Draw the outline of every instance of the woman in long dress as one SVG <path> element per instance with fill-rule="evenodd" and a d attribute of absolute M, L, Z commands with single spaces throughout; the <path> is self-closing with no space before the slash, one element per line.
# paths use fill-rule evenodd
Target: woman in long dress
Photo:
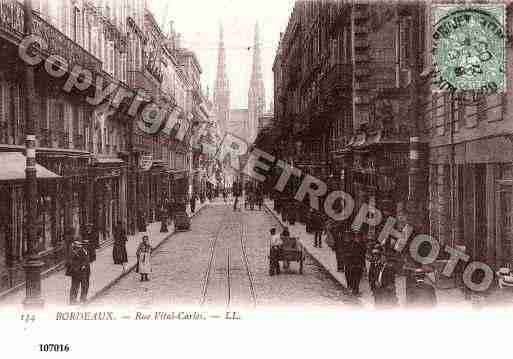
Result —
<path fill-rule="evenodd" d="M 144 235 L 141 243 L 138 248 L 136 253 L 138 262 L 137 269 L 137 273 L 141 274 L 141 281 L 149 281 L 148 274 L 151 273 L 151 255 L 152 249 L 149 243 L 149 239 L 148 235 Z"/>
<path fill-rule="evenodd" d="M 124 229 L 121 221 L 118 221 L 117 225 L 114 232 L 113 258 L 114 264 L 119 265 L 120 263 L 123 267 L 123 274 L 127 270 L 127 266 L 128 260 L 126 247 L 127 237 L 126 233 Z"/>

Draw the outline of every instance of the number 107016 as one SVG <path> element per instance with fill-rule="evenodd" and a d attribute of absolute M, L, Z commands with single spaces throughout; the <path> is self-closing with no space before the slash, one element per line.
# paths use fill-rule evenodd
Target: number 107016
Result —
<path fill-rule="evenodd" d="M 70 347 L 69 344 L 39 344 L 39 348 L 41 352 L 68 352 L 70 351 Z"/>

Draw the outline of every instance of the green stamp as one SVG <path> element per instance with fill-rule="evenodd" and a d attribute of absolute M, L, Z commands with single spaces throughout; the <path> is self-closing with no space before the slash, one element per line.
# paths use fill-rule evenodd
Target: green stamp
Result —
<path fill-rule="evenodd" d="M 505 68 L 506 64 L 505 53 L 506 40 L 505 27 L 505 9 L 504 4 L 496 4 L 482 5 L 472 4 L 470 5 L 433 5 L 432 9 L 433 25 L 433 63 L 435 71 L 432 86 L 432 91 L 477 91 L 487 93 L 504 92 L 506 88 Z"/>

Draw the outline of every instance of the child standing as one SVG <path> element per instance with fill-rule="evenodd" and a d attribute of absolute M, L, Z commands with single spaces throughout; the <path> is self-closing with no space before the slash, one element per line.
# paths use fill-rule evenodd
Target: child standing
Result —
<path fill-rule="evenodd" d="M 141 243 L 138 248 L 136 253 L 138 262 L 137 268 L 137 272 L 141 275 L 140 281 L 149 281 L 148 275 L 151 271 L 151 255 L 152 249 L 149 243 L 149 239 L 148 235 L 144 235 Z"/>

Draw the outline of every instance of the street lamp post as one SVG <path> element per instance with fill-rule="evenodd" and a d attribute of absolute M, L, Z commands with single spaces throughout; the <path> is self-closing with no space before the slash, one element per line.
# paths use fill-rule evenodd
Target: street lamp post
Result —
<path fill-rule="evenodd" d="M 34 103 L 35 94 L 34 85 L 34 67 L 26 63 L 25 70 L 25 114 L 26 122 L 25 126 L 26 134 L 26 149 L 25 153 L 26 157 L 26 179 L 25 186 L 27 250 L 27 254 L 26 261 L 24 266 L 26 278 L 26 297 L 23 304 L 28 308 L 40 308 L 44 306 L 44 301 L 41 295 L 41 269 L 43 265 L 39 255 L 39 244 L 36 235 L 36 221 L 37 209 L 35 205 L 37 196 L 37 186 L 35 138 Z M 31 0 L 24 0 L 24 32 L 26 36 L 31 36 L 33 27 L 32 5 Z"/>

